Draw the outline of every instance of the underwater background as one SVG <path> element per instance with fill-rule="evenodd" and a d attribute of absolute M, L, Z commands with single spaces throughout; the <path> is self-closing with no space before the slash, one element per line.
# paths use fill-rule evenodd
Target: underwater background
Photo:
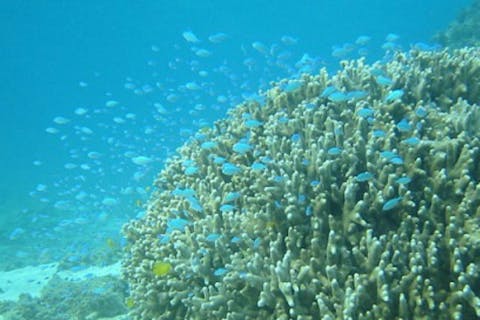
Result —
<path fill-rule="evenodd" d="M 416 1 L 412 0 L 390 1 L 260 1 L 19 1 L 0 5 L 1 29 L 0 72 L 2 83 L 0 91 L 0 273 L 54 263 L 56 270 L 79 272 L 90 268 L 114 265 L 121 259 L 124 242 L 120 232 L 122 225 L 132 219 L 142 217 L 156 176 L 167 158 L 196 132 L 225 116 L 226 111 L 244 100 L 257 97 L 258 90 L 267 91 L 271 81 L 295 77 L 304 72 L 316 74 L 322 66 L 332 74 L 339 69 L 339 60 L 365 57 L 367 61 L 388 60 L 392 52 L 411 49 L 436 50 L 442 47 L 433 37 L 443 31 L 471 1 Z M 89 283 L 86 288 L 95 296 L 113 294 L 123 302 L 123 285 L 119 279 L 114 286 L 107 283 Z M 50 284 L 53 295 L 69 295 L 67 288 L 83 280 L 95 278 L 87 273 L 85 278 Z M 75 317 L 66 311 L 57 315 L 57 319 L 100 319 L 84 311 Z M 10 314 L 21 302 L 15 299 L 0 306 L 8 319 L 18 319 Z M 127 305 L 118 305 L 116 315 L 126 313 Z M 38 311 L 33 318 L 51 319 Z M 0 285 L 0 294 L 10 291 Z M 0 298 L 7 301 L 19 294 Z M 26 280 L 25 293 L 29 293 L 29 284 Z M 35 305 L 35 300 L 28 301 L 24 305 Z"/>

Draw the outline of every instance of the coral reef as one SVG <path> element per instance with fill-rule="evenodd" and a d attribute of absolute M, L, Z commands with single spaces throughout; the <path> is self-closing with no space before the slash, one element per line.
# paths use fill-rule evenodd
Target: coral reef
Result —
<path fill-rule="evenodd" d="M 368 65 L 362 60 L 343 62 L 339 72 L 331 76 L 324 69 L 317 75 L 304 75 L 299 79 L 281 81 L 267 92 L 232 109 L 227 119 L 216 122 L 214 127 L 200 131 L 170 159 L 156 181 L 156 189 L 144 217 L 124 225 L 123 232 L 128 241 L 122 271 L 130 286 L 130 315 L 135 319 L 300 319 L 471 319 L 480 317 L 480 106 L 480 50 L 462 49 L 457 51 L 397 53 L 391 62 Z"/>
<path fill-rule="evenodd" d="M 480 0 L 474 0 L 471 5 L 464 9 L 459 15 L 448 27 L 445 31 L 439 33 L 435 36 L 435 40 L 441 43 L 442 45 L 457 48 L 467 46 L 478 46 L 480 43 L 480 35 L 478 30 L 480 30 Z"/>
<path fill-rule="evenodd" d="M 55 276 L 43 290 L 40 297 L 33 297 L 28 294 L 22 294 L 17 302 L 5 301 L 0 302 L 0 319 L 5 320 L 25 320 L 29 319 L 44 320 L 63 320 L 68 319 L 93 320 L 116 317 L 120 318 L 128 311 L 124 303 L 126 292 L 126 283 L 117 277 L 107 276 L 94 278 L 76 282 L 68 281 Z"/>

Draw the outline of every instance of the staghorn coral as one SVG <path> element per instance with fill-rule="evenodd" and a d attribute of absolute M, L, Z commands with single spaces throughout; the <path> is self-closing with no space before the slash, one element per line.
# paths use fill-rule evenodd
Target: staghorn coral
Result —
<path fill-rule="evenodd" d="M 248 101 L 231 110 L 227 119 L 216 122 L 214 128 L 202 132 L 178 150 L 179 155 L 170 159 L 156 181 L 157 190 L 150 202 L 146 215 L 125 225 L 123 231 L 128 241 L 123 273 L 130 285 L 134 319 L 419 319 L 468 319 L 480 317 L 480 149 L 479 131 L 480 125 L 480 52 L 474 48 L 455 51 L 398 53 L 388 64 L 365 65 L 363 60 L 342 63 L 342 70 L 330 77 L 324 69 L 317 76 L 305 75 L 293 86 L 287 85 L 293 80 L 284 80 L 265 93 L 265 101 Z M 157 262 L 172 265 L 168 272 L 157 277 L 152 270 Z M 234 147 L 241 140 L 242 151 Z"/>

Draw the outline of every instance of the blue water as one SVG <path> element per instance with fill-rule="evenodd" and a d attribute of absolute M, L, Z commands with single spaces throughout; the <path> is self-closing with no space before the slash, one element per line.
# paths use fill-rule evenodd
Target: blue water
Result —
<path fill-rule="evenodd" d="M 370 62 L 380 59 L 386 54 L 382 48 L 388 34 L 398 35 L 397 46 L 406 49 L 418 42 L 431 44 L 432 35 L 444 28 L 469 1 L 436 0 L 362 1 L 343 0 L 319 1 L 127 1 L 81 1 L 19 1 L 1 5 L 0 16 L 2 47 L 0 51 L 0 142 L 1 146 L 0 171 L 0 270 L 54 261 L 68 261 L 67 265 L 111 263 L 118 255 L 111 253 L 121 246 L 120 226 L 126 221 L 142 214 L 152 183 L 164 160 L 198 129 L 225 115 L 226 110 L 258 90 L 267 88 L 270 81 L 296 75 L 301 66 L 297 63 L 306 52 L 311 58 L 307 66 L 313 73 L 323 66 L 334 72 L 341 58 L 357 58 L 364 54 Z M 229 37 L 220 43 L 213 43 L 207 38 L 220 31 Z M 197 43 L 188 42 L 181 34 L 189 30 L 201 40 Z M 364 45 L 354 44 L 360 35 L 372 38 Z M 55 117 L 66 117 L 67 123 L 55 123 Z M 106 106 L 107 101 L 119 102 L 113 107 Z M 146 157 L 141 164 L 135 162 L 136 157 Z M 333 48 L 348 48 L 347 52 Z"/>

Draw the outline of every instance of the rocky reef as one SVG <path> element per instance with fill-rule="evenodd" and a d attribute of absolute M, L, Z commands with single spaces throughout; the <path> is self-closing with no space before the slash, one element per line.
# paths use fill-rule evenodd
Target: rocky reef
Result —
<path fill-rule="evenodd" d="M 457 19 L 452 22 L 445 31 L 439 33 L 435 36 L 435 40 L 446 46 L 460 48 L 458 47 L 471 46 L 480 46 L 480 0 L 473 0 L 471 5 L 461 11 Z"/>
<path fill-rule="evenodd" d="M 326 70 L 273 84 L 272 89 L 232 109 L 228 118 L 200 131 L 171 158 L 155 183 L 157 189 L 150 202 L 145 216 L 124 226 L 123 232 L 128 241 L 122 271 L 130 287 L 129 303 L 132 319 L 300 319 L 471 319 L 480 317 L 480 53 L 477 48 L 452 51 L 397 53 L 391 62 L 368 65 L 362 60 L 343 62 L 341 70 L 330 76 Z"/>
<path fill-rule="evenodd" d="M 33 297 L 29 294 L 22 294 L 17 301 L 0 301 L 0 320 L 27 320 L 31 319 L 40 320 L 63 320 L 67 319 L 90 320 L 120 320 L 128 318 L 124 315 L 127 311 L 124 303 L 126 286 L 125 282 L 114 276 L 94 277 L 81 281 L 70 281 L 54 276 L 38 297 Z"/>

